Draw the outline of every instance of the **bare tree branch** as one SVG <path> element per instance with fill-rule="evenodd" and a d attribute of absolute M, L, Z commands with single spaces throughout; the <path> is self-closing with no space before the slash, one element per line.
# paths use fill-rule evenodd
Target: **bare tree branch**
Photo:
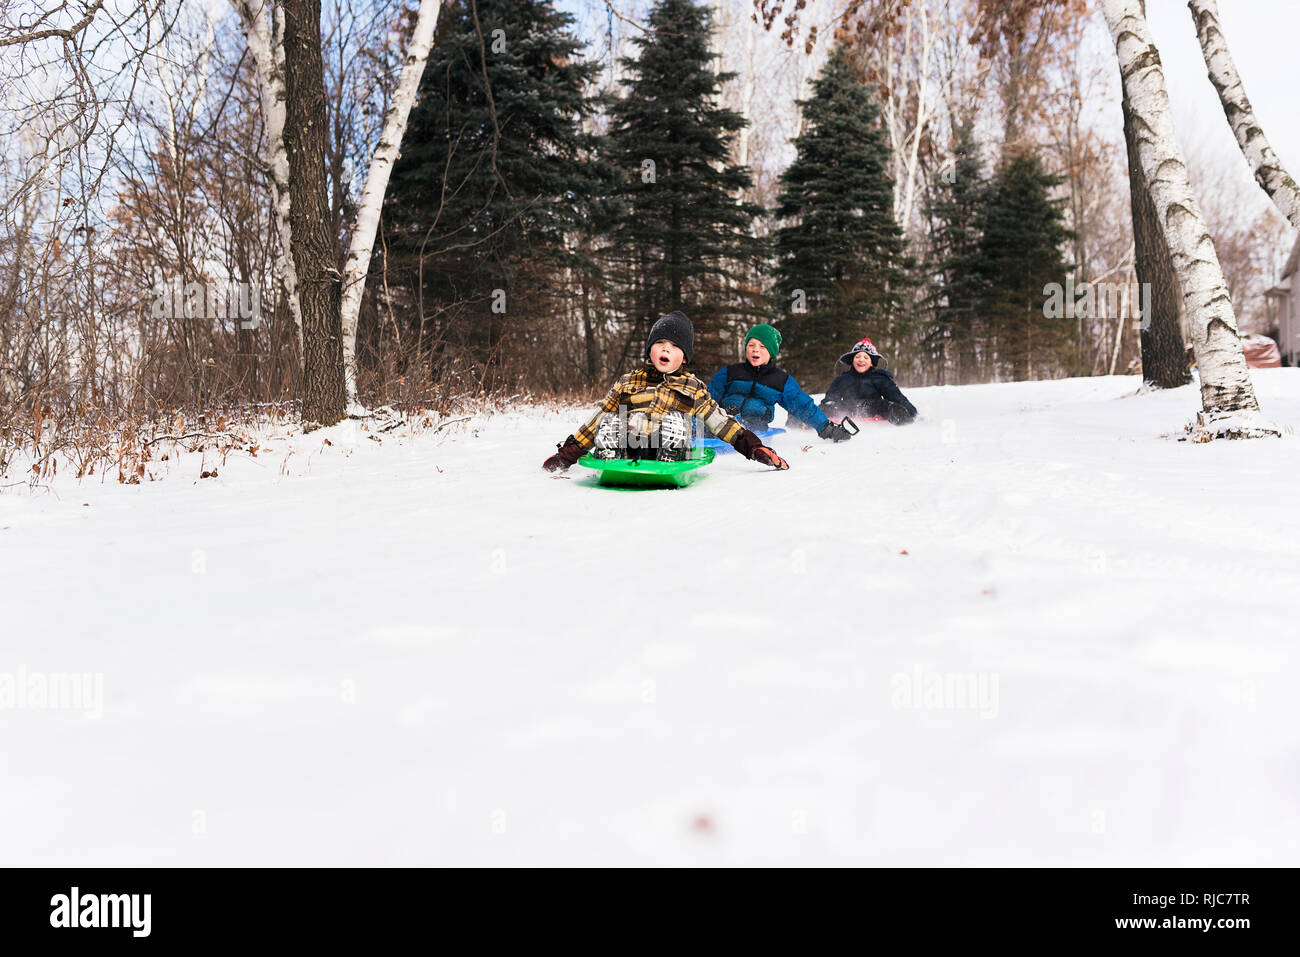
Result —
<path fill-rule="evenodd" d="M 0 47 L 29 43 L 56 37 L 68 40 L 88 27 L 103 4 L 103 0 L 95 0 L 86 8 L 82 19 L 66 28 L 54 28 L 43 30 L 32 29 L 52 16 L 56 11 L 64 8 L 67 4 L 61 4 L 55 9 L 47 11 L 32 24 L 21 25 L 5 30 L 5 35 L 0 36 Z M 27 31 L 12 34 L 9 29 Z"/>

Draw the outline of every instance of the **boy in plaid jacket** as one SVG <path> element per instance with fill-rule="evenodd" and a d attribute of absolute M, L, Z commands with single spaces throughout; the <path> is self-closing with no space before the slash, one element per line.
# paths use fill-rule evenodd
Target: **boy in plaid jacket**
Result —
<path fill-rule="evenodd" d="M 683 368 L 691 361 L 693 350 L 693 326 L 683 313 L 676 311 L 660 317 L 651 329 L 646 344 L 646 360 L 642 367 L 618 379 L 593 417 L 574 434 L 556 446 L 558 451 L 542 464 L 547 471 L 565 470 L 590 449 L 597 458 L 653 457 L 666 460 L 681 460 L 690 452 L 691 416 L 700 417 L 711 432 L 751 460 L 779 469 L 788 469 L 788 464 L 773 450 L 764 446 L 754 434 L 724 412 L 710 396 L 704 383 Z"/>

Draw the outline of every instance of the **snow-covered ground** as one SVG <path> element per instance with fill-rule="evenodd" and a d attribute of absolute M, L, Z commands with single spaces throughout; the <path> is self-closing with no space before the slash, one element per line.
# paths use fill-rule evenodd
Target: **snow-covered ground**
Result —
<path fill-rule="evenodd" d="M 795 431 L 773 441 L 792 469 L 772 473 L 731 454 L 686 491 L 601 490 L 583 468 L 553 478 L 538 465 L 580 421 L 579 411 L 536 408 L 375 443 L 354 423 L 226 459 L 215 479 L 198 479 L 199 456 L 181 457 L 165 480 L 133 486 L 59 476 L 47 490 L 0 493 L 0 863 L 12 865 L 463 864 L 1297 865 L 1300 861 L 1300 624 L 1300 437 L 1197 445 L 1174 438 L 1199 405 L 1195 389 L 1136 396 L 1136 378 L 907 390 L 925 417 L 910 428 L 875 425 L 842 446 Z M 1266 416 L 1300 426 L 1300 369 L 1254 373 Z"/>

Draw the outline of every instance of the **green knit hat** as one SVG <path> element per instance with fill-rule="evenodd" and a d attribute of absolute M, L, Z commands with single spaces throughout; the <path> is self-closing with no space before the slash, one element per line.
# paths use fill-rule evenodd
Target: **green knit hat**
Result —
<path fill-rule="evenodd" d="M 757 339 L 769 352 L 771 359 L 775 359 L 778 354 L 782 338 L 781 333 L 774 327 L 768 324 L 757 324 L 746 335 L 742 348 L 747 345 L 749 339 Z"/>

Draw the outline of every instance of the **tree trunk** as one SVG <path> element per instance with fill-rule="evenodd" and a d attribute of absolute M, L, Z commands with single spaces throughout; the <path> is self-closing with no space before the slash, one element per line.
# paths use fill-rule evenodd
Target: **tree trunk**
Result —
<path fill-rule="evenodd" d="M 1190 383 L 1191 377 L 1179 313 L 1177 280 L 1155 207 L 1142 168 L 1129 98 L 1125 92 L 1121 99 L 1129 166 L 1131 210 L 1134 239 L 1134 267 L 1140 291 L 1144 287 L 1150 292 L 1144 297 L 1139 294 L 1139 302 L 1145 302 L 1149 311 L 1143 322 L 1140 335 L 1143 381 L 1156 388 L 1176 388 Z"/>
<path fill-rule="evenodd" d="M 583 276 L 581 298 L 584 334 L 586 351 L 586 365 L 588 384 L 595 387 L 597 378 L 597 361 L 595 335 L 589 300 L 589 277 Z"/>
<path fill-rule="evenodd" d="M 1108 369 L 1108 375 L 1114 376 L 1122 347 L 1124 327 L 1128 320 L 1129 304 L 1129 291 L 1131 287 L 1126 284 L 1125 288 L 1120 298 L 1119 309 L 1116 318 L 1116 326 L 1115 341 Z"/>
<path fill-rule="evenodd" d="M 1032 326 L 1034 319 L 1034 310 L 1032 301 L 1026 303 L 1026 338 L 1025 342 L 1026 352 L 1026 363 L 1024 381 L 1033 381 L 1032 360 Z"/>
<path fill-rule="evenodd" d="M 1170 105 L 1159 55 L 1152 39 L 1139 0 L 1102 0 L 1101 5 L 1115 45 L 1123 80 L 1130 99 L 1139 156 L 1181 287 L 1199 373 L 1203 410 L 1198 419 L 1204 436 L 1276 434 L 1276 428 L 1258 422 L 1258 405 L 1240 343 L 1234 311 L 1215 249 L 1202 217 L 1173 129 Z"/>
<path fill-rule="evenodd" d="M 753 99 L 757 76 L 754 57 L 756 41 L 756 34 L 760 28 L 753 17 L 748 17 L 743 20 L 742 28 L 745 32 L 745 47 L 744 68 L 741 72 L 740 114 L 746 121 L 737 134 L 737 165 L 748 166 L 750 161 L 750 151 L 749 146 L 752 127 L 752 117 Z"/>
<path fill-rule="evenodd" d="M 1269 144 L 1255 115 L 1235 67 L 1220 26 L 1216 0 L 1191 0 L 1188 4 L 1211 80 L 1217 91 L 1229 125 L 1254 173 L 1256 180 L 1294 227 L 1300 228 L 1300 188 L 1287 172 Z"/>
<path fill-rule="evenodd" d="M 276 256 L 275 271 L 284 293 L 297 333 L 300 353 L 302 349 L 302 317 L 298 297 L 296 273 L 291 252 L 289 165 L 284 136 L 286 108 L 284 53 L 284 12 L 279 11 L 272 28 L 267 21 L 268 12 L 265 0 L 235 0 L 234 6 L 242 22 L 248 48 L 254 57 L 266 139 L 266 148 L 275 221 L 280 243 Z"/>
<path fill-rule="evenodd" d="M 421 0 L 418 16 L 406 55 L 401 78 L 386 113 L 381 134 L 366 177 L 344 267 L 341 313 L 346 390 L 349 406 L 357 402 L 356 373 L 356 337 L 359 313 L 383 200 L 430 50 L 442 0 Z"/>
<path fill-rule="evenodd" d="M 347 413 L 342 351 L 340 275 L 336 267 L 336 247 L 330 229 L 331 216 L 325 158 L 327 134 L 319 0 L 290 0 L 283 5 L 285 20 L 284 44 L 285 56 L 286 116 L 285 138 L 290 170 L 292 255 L 298 280 L 303 326 L 302 422 L 305 430 L 337 424 Z"/>
<path fill-rule="evenodd" d="M 919 149 L 930 115 L 927 102 L 930 73 L 930 63 L 934 42 L 929 26 L 926 4 L 922 3 L 919 8 L 922 35 L 919 56 L 919 72 L 915 122 L 911 135 L 908 156 L 902 168 L 905 174 L 901 190 L 896 189 L 896 193 L 901 192 L 902 197 L 896 213 L 896 220 L 910 242 L 916 238 L 911 224 L 919 165 Z"/>

